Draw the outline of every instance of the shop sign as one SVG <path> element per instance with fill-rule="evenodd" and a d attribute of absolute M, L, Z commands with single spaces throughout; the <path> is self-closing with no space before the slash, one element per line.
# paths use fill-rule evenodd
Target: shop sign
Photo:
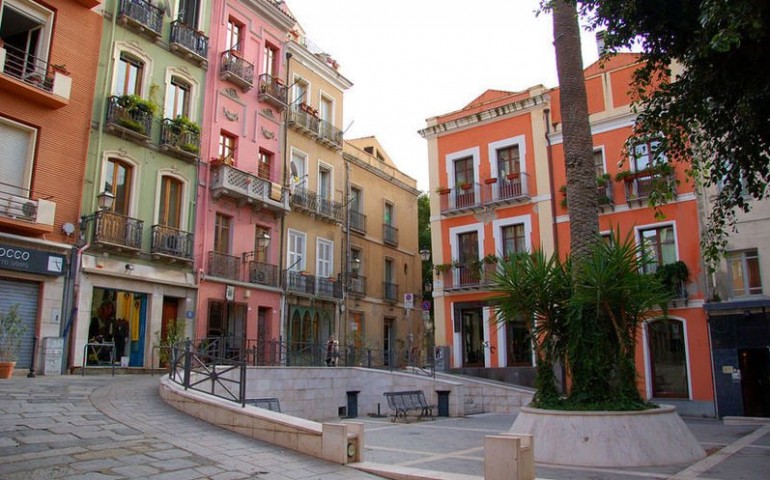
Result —
<path fill-rule="evenodd" d="M 0 244 L 0 269 L 13 270 L 31 273 L 60 276 L 65 274 L 65 258 L 63 255 L 12 245 Z"/>

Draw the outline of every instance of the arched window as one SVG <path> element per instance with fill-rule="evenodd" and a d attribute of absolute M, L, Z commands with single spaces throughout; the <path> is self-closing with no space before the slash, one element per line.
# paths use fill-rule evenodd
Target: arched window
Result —
<path fill-rule="evenodd" d="M 120 95 L 128 95 L 132 94 L 141 96 L 141 91 L 143 79 L 144 66 L 144 62 L 130 54 L 121 51 L 117 68 L 116 79 L 116 89 L 115 94 Z"/>
<path fill-rule="evenodd" d="M 661 319 L 647 323 L 647 335 L 649 351 L 652 389 L 653 397 L 662 397 L 689 398 L 688 381 L 688 369 L 687 365 L 684 326 L 683 322 L 673 319 Z"/>
<path fill-rule="evenodd" d="M 170 176 L 163 176 L 161 180 L 161 190 L 159 202 L 159 212 L 158 223 L 161 225 L 174 228 L 179 230 L 181 223 L 181 215 L 182 201 L 183 183 L 179 180 Z"/>
<path fill-rule="evenodd" d="M 166 118 L 174 119 L 180 116 L 190 117 L 190 103 L 191 85 L 186 81 L 176 76 L 172 76 L 168 88 L 164 113 Z"/>
<path fill-rule="evenodd" d="M 133 166 L 126 162 L 115 158 L 108 158 L 106 166 L 104 190 L 111 192 L 114 196 L 112 211 L 119 214 L 128 216 L 130 212 L 131 191 L 132 187 Z"/>

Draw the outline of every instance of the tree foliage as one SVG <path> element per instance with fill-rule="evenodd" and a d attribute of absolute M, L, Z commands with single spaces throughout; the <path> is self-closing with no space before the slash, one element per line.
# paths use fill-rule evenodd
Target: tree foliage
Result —
<path fill-rule="evenodd" d="M 586 410 L 627 410 L 649 408 L 638 393 L 634 358 L 639 325 L 647 319 L 665 313 L 665 307 L 671 295 L 661 284 L 658 276 L 641 273 L 646 257 L 641 246 L 637 246 L 631 233 L 622 239 L 616 230 L 608 243 L 595 237 L 588 254 L 581 256 L 579 262 L 572 262 L 570 258 L 561 263 L 556 255 L 548 259 L 542 252 L 517 255 L 501 263 L 494 280 L 496 296 L 491 302 L 498 322 L 512 322 L 522 318 L 528 322 L 538 356 L 537 391 L 532 405 L 542 408 Z M 563 397 L 558 394 L 554 381 L 553 366 L 558 362 L 562 363 L 570 377 L 570 388 Z"/>
<path fill-rule="evenodd" d="M 608 54 L 627 49 L 640 50 L 641 67 L 635 74 L 633 86 L 638 97 L 634 140 L 640 138 L 659 137 L 668 160 L 687 163 L 689 176 L 707 186 L 717 185 L 720 191 L 714 200 L 702 237 L 703 255 L 713 267 L 727 244 L 727 232 L 735 227 L 736 213 L 750 209 L 749 196 L 758 199 L 767 198 L 770 178 L 770 1 L 759 0 L 578 0 L 581 15 L 593 29 L 606 30 L 605 39 Z"/>

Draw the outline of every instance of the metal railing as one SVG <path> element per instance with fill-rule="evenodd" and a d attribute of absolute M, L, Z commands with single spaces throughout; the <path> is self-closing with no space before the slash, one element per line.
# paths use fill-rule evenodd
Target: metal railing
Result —
<path fill-rule="evenodd" d="M 166 118 L 162 120 L 161 126 L 160 147 L 169 147 L 183 151 L 192 156 L 198 156 L 200 149 L 200 133 L 192 131 L 186 128 L 179 127 L 174 120 Z"/>
<path fill-rule="evenodd" d="M 208 46 L 209 40 L 207 36 L 179 20 L 171 22 L 170 44 L 176 44 L 181 46 L 186 50 L 205 60 L 208 54 Z"/>
<path fill-rule="evenodd" d="M 258 98 L 263 101 L 265 101 L 281 109 L 286 108 L 288 97 L 288 89 L 281 79 L 272 76 L 268 74 L 261 74 L 258 79 Z"/>
<path fill-rule="evenodd" d="M 50 197 L 46 196 L 45 198 L 33 199 L 33 193 L 30 189 L 24 188 L 6 183 L 0 181 L 0 216 L 33 222 L 37 223 L 40 219 L 41 213 L 40 209 L 41 203 L 45 204 Z M 50 221 L 53 222 L 53 217 Z"/>
<path fill-rule="evenodd" d="M 41 59 L 6 43 L 3 47 L 6 51 L 5 64 L 2 72 L 27 84 L 47 92 L 52 92 L 54 83 L 54 76 L 47 61 Z"/>
<path fill-rule="evenodd" d="M 304 133 L 314 137 L 318 136 L 319 132 L 319 125 L 320 119 L 295 106 L 289 109 L 287 120 L 289 126 L 293 127 Z"/>
<path fill-rule="evenodd" d="M 398 229 L 392 225 L 383 222 L 383 239 L 384 243 L 395 246 L 399 245 L 398 244 Z"/>
<path fill-rule="evenodd" d="M 365 234 L 367 230 L 366 222 L 367 218 L 365 214 L 352 209 L 349 212 L 350 228 L 355 231 L 360 233 Z"/>
<path fill-rule="evenodd" d="M 208 264 L 207 275 L 222 278 L 230 279 L 236 281 L 240 281 L 240 268 L 241 258 L 239 257 L 226 254 L 214 251 L 210 251 L 208 255 Z"/>
<path fill-rule="evenodd" d="M 383 299 L 387 301 L 393 301 L 391 302 L 397 301 L 398 297 L 398 284 L 386 282 L 383 282 Z"/>
<path fill-rule="evenodd" d="M 497 264 L 480 261 L 467 264 L 454 266 L 448 271 L 444 275 L 443 281 L 445 290 L 463 289 L 484 288 L 492 285 L 493 281 L 493 276 L 497 268 Z"/>
<path fill-rule="evenodd" d="M 153 225 L 152 229 L 151 253 L 169 256 L 186 260 L 192 260 L 193 256 L 193 233 L 184 231 L 178 229 L 162 225 Z"/>
<path fill-rule="evenodd" d="M 279 280 L 278 267 L 275 265 L 254 261 L 250 261 L 248 264 L 249 279 L 248 280 L 250 283 L 274 287 L 278 287 L 280 283 Z"/>
<path fill-rule="evenodd" d="M 151 137 L 152 131 L 152 114 L 144 110 L 137 108 L 130 109 L 120 105 L 121 97 L 117 96 L 112 96 L 108 98 L 106 118 L 106 124 L 109 126 L 118 126 L 132 131 L 147 138 Z"/>
<path fill-rule="evenodd" d="M 302 187 L 296 187 L 291 196 L 291 206 L 300 208 L 314 212 L 317 210 L 317 197 L 316 193 Z"/>
<path fill-rule="evenodd" d="M 178 344 L 171 349 L 171 368 L 169 374 L 169 380 L 183 386 L 185 390 L 193 390 L 245 405 L 246 391 L 246 364 L 235 359 L 220 356 L 204 348 L 193 348 L 193 342 L 189 340 L 182 345 Z"/>
<path fill-rule="evenodd" d="M 518 173 L 494 179 L 492 183 L 470 183 L 447 189 L 440 193 L 440 208 L 442 214 L 471 209 L 476 209 L 495 204 L 506 203 L 515 203 L 525 201 L 530 198 L 528 187 L 528 175 L 524 173 Z"/>
<path fill-rule="evenodd" d="M 675 186 L 675 178 L 671 175 L 661 175 L 652 172 L 648 173 L 638 173 L 630 177 L 624 179 L 626 202 L 637 200 L 642 201 L 648 199 L 650 195 L 656 187 L 656 185 L 663 185 L 667 183 L 672 192 L 676 193 Z"/>
<path fill-rule="evenodd" d="M 284 288 L 287 292 L 331 298 L 337 299 L 341 299 L 343 295 L 342 282 L 335 278 L 321 277 L 302 272 L 291 270 L 284 271 Z"/>
<path fill-rule="evenodd" d="M 317 195 L 317 213 L 321 216 L 333 221 L 338 222 L 342 222 L 342 202 L 327 198 L 321 195 Z"/>
<path fill-rule="evenodd" d="M 319 136 L 318 140 L 322 143 L 333 148 L 341 148 L 343 140 L 343 132 L 326 120 L 319 120 Z"/>
<path fill-rule="evenodd" d="M 235 51 L 229 50 L 222 53 L 221 58 L 221 74 L 226 76 L 243 88 L 252 88 L 254 79 L 254 65 L 244 59 Z"/>
<path fill-rule="evenodd" d="M 159 8 L 143 0 L 121 0 L 118 13 L 119 17 L 123 16 L 142 26 L 147 28 L 159 36 L 162 30 L 163 16 L 164 12 Z"/>
<path fill-rule="evenodd" d="M 350 276 L 348 279 L 348 292 L 353 295 L 359 295 L 366 296 L 366 288 L 367 280 L 365 276 L 357 275 L 355 276 Z"/>
<path fill-rule="evenodd" d="M 136 250 L 141 250 L 141 246 L 143 233 L 143 221 L 135 218 L 108 211 L 100 211 L 93 214 L 93 220 L 94 224 L 93 231 L 93 242 L 123 247 Z"/>

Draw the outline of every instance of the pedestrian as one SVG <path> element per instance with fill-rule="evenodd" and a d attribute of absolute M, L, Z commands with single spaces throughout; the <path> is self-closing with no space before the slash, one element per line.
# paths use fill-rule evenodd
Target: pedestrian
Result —
<path fill-rule="evenodd" d="M 337 366 L 337 362 L 339 355 L 339 345 L 338 341 L 333 337 L 335 336 L 330 336 L 326 346 L 326 366 Z"/>

